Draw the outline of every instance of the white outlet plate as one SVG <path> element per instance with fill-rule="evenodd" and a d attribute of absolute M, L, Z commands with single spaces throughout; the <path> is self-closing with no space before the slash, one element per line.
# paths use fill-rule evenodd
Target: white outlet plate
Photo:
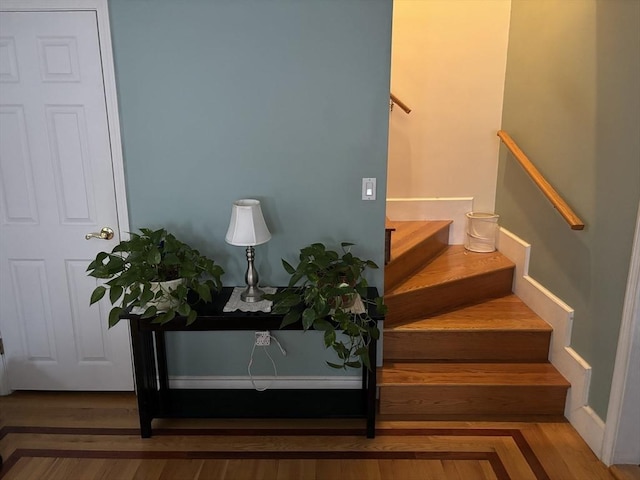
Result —
<path fill-rule="evenodd" d="M 258 346 L 269 346 L 270 344 L 270 332 L 268 331 L 256 331 L 255 334 L 255 345 Z"/>
<path fill-rule="evenodd" d="M 376 200 L 376 178 L 362 178 L 362 200 Z"/>

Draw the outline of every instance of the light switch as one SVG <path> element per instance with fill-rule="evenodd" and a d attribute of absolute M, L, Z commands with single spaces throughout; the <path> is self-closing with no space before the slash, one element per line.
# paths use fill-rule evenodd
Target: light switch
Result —
<path fill-rule="evenodd" d="M 376 178 L 362 178 L 362 200 L 376 200 Z"/>

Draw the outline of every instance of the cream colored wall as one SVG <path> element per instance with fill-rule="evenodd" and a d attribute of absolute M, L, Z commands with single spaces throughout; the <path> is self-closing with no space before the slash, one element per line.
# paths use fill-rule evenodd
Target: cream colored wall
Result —
<path fill-rule="evenodd" d="M 474 211 L 493 211 L 494 206 L 499 144 L 496 134 L 501 122 L 511 0 L 395 0 L 393 17 L 391 91 L 414 110 L 408 115 L 396 106 L 390 114 L 389 154 L 387 198 L 474 197 Z"/>

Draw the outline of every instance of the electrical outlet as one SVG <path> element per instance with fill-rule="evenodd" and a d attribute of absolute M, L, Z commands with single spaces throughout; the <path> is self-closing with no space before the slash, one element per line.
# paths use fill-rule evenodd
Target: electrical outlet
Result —
<path fill-rule="evenodd" d="M 258 346 L 269 346 L 270 344 L 270 332 L 268 331 L 256 331 L 255 334 L 255 345 Z"/>

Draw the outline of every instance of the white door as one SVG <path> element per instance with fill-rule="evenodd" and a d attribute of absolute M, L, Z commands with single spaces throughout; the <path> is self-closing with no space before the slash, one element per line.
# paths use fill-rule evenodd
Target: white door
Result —
<path fill-rule="evenodd" d="M 133 390 L 132 366 L 127 322 L 122 322 L 112 329 L 107 328 L 108 303 L 89 307 L 90 293 L 97 283 L 85 273 L 88 262 L 101 250 L 111 250 L 119 240 L 119 226 L 107 113 L 96 11 L 8 12 L 2 11 L 0 17 L 0 327 L 5 350 L 6 380 L 10 389 L 67 390 Z M 85 240 L 85 233 L 99 231 L 105 225 L 116 231 L 113 240 Z"/>

